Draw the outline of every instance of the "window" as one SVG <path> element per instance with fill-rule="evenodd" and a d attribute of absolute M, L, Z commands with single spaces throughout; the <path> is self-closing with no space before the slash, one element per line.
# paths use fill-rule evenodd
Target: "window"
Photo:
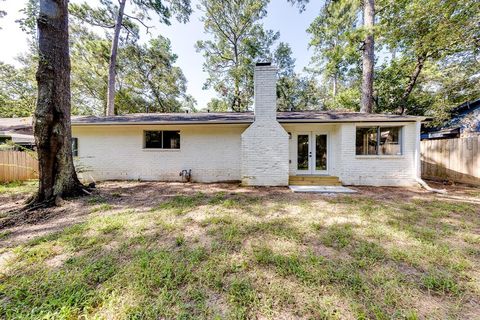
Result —
<path fill-rule="evenodd" d="M 77 157 L 78 155 L 78 138 L 72 138 L 72 153 L 74 157 Z"/>
<path fill-rule="evenodd" d="M 0 139 L 0 144 L 6 144 L 10 142 L 11 140 L 11 138 L 6 136 L 1 136 Z"/>
<path fill-rule="evenodd" d="M 144 131 L 144 149 L 180 149 L 180 131 Z"/>
<path fill-rule="evenodd" d="M 356 129 L 356 155 L 402 155 L 401 140 L 401 127 L 360 127 Z"/>

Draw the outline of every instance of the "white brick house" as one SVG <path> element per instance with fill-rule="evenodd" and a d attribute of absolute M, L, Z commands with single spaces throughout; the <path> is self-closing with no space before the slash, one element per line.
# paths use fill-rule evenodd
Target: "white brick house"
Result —
<path fill-rule="evenodd" d="M 90 170 L 87 175 L 97 180 L 132 179 L 168 181 L 179 181 L 181 170 L 192 170 L 192 181 L 205 182 L 240 181 L 246 185 L 269 186 L 284 186 L 289 184 L 289 179 L 303 177 L 337 177 L 343 185 L 382 185 L 403 186 L 414 185 L 420 174 L 419 146 L 421 117 L 345 112 L 276 112 L 276 69 L 268 64 L 258 64 L 255 71 L 255 111 L 242 113 L 133 114 L 124 116 L 104 117 L 76 117 L 72 119 L 72 131 L 76 146 L 75 153 L 79 162 Z"/>

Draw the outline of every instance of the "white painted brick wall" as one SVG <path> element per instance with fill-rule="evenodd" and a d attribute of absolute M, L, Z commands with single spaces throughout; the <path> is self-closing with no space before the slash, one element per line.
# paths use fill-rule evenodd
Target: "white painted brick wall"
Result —
<path fill-rule="evenodd" d="M 403 123 L 399 124 L 385 123 L 376 123 L 366 124 L 362 123 L 361 126 L 380 126 L 397 125 L 402 126 L 403 152 L 401 156 L 355 156 L 356 124 L 346 123 L 342 124 L 284 124 L 284 129 L 292 134 L 292 138 L 290 141 L 290 175 L 297 175 L 297 134 L 302 133 L 314 132 L 328 134 L 328 175 L 339 177 L 343 184 L 350 185 L 398 186 L 407 186 L 416 185 L 416 156 L 415 143 L 419 135 L 418 129 L 416 123 Z"/>
<path fill-rule="evenodd" d="M 91 175 L 95 180 L 130 179 L 169 181 L 180 181 L 179 171 L 191 169 L 194 182 L 211 182 L 241 180 L 243 184 L 255 186 L 288 186 L 288 176 L 296 174 L 296 133 L 307 132 L 320 132 L 328 134 L 328 174 L 339 177 L 343 184 L 349 185 L 400 186 L 414 185 L 419 168 L 419 127 L 417 123 L 394 124 L 404 126 L 402 131 L 403 151 L 402 156 L 355 156 L 356 125 L 352 123 L 336 124 L 296 124 L 280 125 L 276 119 L 276 69 L 272 66 L 257 66 L 255 70 L 255 121 L 251 126 L 241 125 L 223 126 L 219 125 L 163 126 L 121 126 L 73 127 L 73 136 L 79 138 L 79 161 L 92 171 L 83 176 Z M 143 130 L 181 130 L 181 150 L 143 150 Z M 390 125 L 387 123 L 362 123 L 362 125 Z M 287 131 L 292 133 L 292 140 L 288 136 Z"/>
<path fill-rule="evenodd" d="M 240 180 L 240 146 L 241 142 L 240 137 L 246 126 L 232 126 L 226 127 L 218 125 L 212 126 L 133 126 L 73 127 L 73 136 L 79 138 L 79 162 L 92 171 L 84 174 L 87 179 L 90 175 L 96 180 L 137 180 L 180 181 L 179 172 L 184 169 L 192 169 L 193 181 L 208 182 Z M 154 150 L 143 149 L 143 130 L 180 130 L 181 144 L 180 150 Z"/>
<path fill-rule="evenodd" d="M 297 157 L 297 138 L 298 134 L 307 134 L 311 132 L 322 134 L 327 134 L 328 138 L 328 148 L 327 152 L 328 162 L 328 175 L 334 176 L 338 176 L 340 151 L 339 144 L 339 127 L 342 124 L 311 124 L 304 123 L 300 124 L 284 124 L 282 125 L 288 133 L 291 133 L 291 138 L 289 141 L 289 175 L 297 175 L 298 160 Z"/>
<path fill-rule="evenodd" d="M 261 186 L 288 186 L 289 165 L 288 161 L 289 157 L 289 145 L 288 134 L 276 120 L 276 68 L 272 66 L 256 66 L 255 71 L 255 122 L 241 135 L 241 171 L 242 183 L 246 185 Z"/>
<path fill-rule="evenodd" d="M 349 185 L 402 186 L 415 185 L 416 165 L 415 148 L 418 128 L 415 123 L 403 123 L 403 156 L 355 156 L 355 124 L 296 124 L 284 125 L 285 130 L 275 121 L 257 121 L 245 130 L 246 126 L 139 126 L 73 127 L 73 136 L 79 138 L 79 161 L 92 171 L 85 174 L 85 178 L 91 175 L 96 180 L 137 180 L 180 181 L 178 174 L 182 169 L 192 169 L 194 181 L 207 182 L 241 180 L 248 185 L 288 185 L 288 174 L 296 175 L 296 142 L 294 138 L 296 133 L 308 131 L 325 132 L 329 134 L 329 175 L 338 176 L 343 183 Z M 181 130 L 181 150 L 143 150 L 143 130 Z M 292 133 L 292 140 L 288 139 L 287 131 Z M 378 123 L 371 125 L 383 125 Z"/>
<path fill-rule="evenodd" d="M 417 123 L 412 123 L 395 124 L 387 123 L 383 124 L 377 123 L 371 125 L 403 125 L 402 135 L 403 147 L 402 155 L 398 156 L 359 156 L 355 155 L 355 135 L 356 125 L 352 123 L 347 123 L 340 126 L 340 145 L 341 151 L 339 159 L 340 162 L 338 175 L 343 184 L 352 185 L 393 186 L 411 186 L 417 184 L 415 180 L 416 174 L 416 150 L 417 130 Z M 368 126 L 369 124 L 362 123 L 361 126 Z"/>

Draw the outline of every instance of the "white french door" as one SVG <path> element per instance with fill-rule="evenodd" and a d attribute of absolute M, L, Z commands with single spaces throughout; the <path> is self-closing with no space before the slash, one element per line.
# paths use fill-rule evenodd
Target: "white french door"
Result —
<path fill-rule="evenodd" d="M 297 162 L 297 174 L 321 174 L 323 175 L 328 174 L 328 155 L 327 151 L 328 147 L 328 135 L 323 133 L 311 132 L 307 132 L 303 133 L 298 133 L 296 136 Z"/>

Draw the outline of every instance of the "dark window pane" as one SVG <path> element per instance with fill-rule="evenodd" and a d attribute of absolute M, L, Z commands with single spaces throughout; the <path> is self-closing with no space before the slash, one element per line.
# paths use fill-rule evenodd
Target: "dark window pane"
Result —
<path fill-rule="evenodd" d="M 145 131 L 145 148 L 149 149 L 150 148 L 162 148 L 162 131 Z"/>
<path fill-rule="evenodd" d="M 364 128 L 356 128 L 356 155 L 377 155 L 377 127 L 366 127 Z"/>
<path fill-rule="evenodd" d="M 308 166 L 309 158 L 308 156 L 309 152 L 309 136 L 307 135 L 298 135 L 298 141 L 297 139 L 298 146 L 297 170 L 308 170 L 309 168 L 309 164 Z"/>
<path fill-rule="evenodd" d="M 180 132 L 178 131 L 163 131 L 163 148 L 166 149 L 179 149 L 180 147 Z"/>
<path fill-rule="evenodd" d="M 74 157 L 78 156 L 78 138 L 72 138 L 72 153 Z"/>
<path fill-rule="evenodd" d="M 325 135 L 316 135 L 316 170 L 327 170 L 327 136 Z"/>
<path fill-rule="evenodd" d="M 6 144 L 11 141 L 11 138 L 9 137 L 0 137 L 0 144 Z"/>
<path fill-rule="evenodd" d="M 400 139 L 401 127 L 381 127 L 380 130 L 380 146 L 379 150 L 381 155 L 401 155 L 401 148 Z"/>

